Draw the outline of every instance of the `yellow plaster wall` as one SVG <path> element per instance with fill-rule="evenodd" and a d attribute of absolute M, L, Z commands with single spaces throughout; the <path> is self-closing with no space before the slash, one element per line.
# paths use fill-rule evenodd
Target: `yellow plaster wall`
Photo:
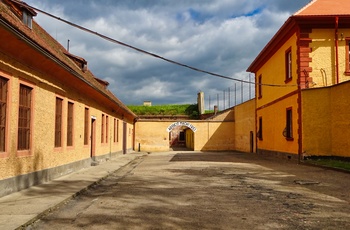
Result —
<path fill-rule="evenodd" d="M 8 120 L 7 125 L 7 152 L 0 154 L 0 179 L 3 179 L 19 175 L 63 165 L 85 159 L 90 158 L 90 149 L 88 145 L 84 147 L 84 115 L 85 107 L 90 108 L 90 115 L 96 116 L 96 156 L 118 151 L 122 151 L 122 121 L 119 122 L 119 142 L 115 143 L 101 144 L 101 128 L 100 121 L 102 112 L 108 115 L 110 119 L 109 126 L 109 137 L 112 138 L 113 134 L 113 119 L 116 115 L 106 110 L 97 102 L 83 95 L 77 94 L 75 90 L 61 84 L 43 73 L 37 72 L 0 53 L 0 75 L 9 78 L 9 92 L 7 116 Z M 32 140 L 31 151 L 27 155 L 19 156 L 21 152 L 17 152 L 18 103 L 20 82 L 33 87 L 32 130 Z M 62 128 L 63 132 L 61 148 L 54 148 L 55 106 L 55 99 L 57 95 L 63 99 L 63 123 Z M 73 147 L 66 147 L 67 113 L 67 105 L 68 101 L 74 102 L 74 120 Z M 130 135 L 128 141 L 128 147 L 132 149 L 132 135 Z M 132 129 L 133 125 L 128 123 L 128 127 Z"/>
<path fill-rule="evenodd" d="M 195 151 L 208 150 L 234 150 L 234 122 L 203 121 L 190 121 L 188 122 L 195 126 L 197 130 L 193 134 L 193 146 L 186 142 L 187 146 L 192 147 Z M 162 120 L 153 121 L 145 120 L 136 122 L 136 129 L 135 150 L 140 142 L 141 151 L 153 152 L 162 151 L 169 151 L 169 134 L 166 129 L 175 121 L 160 121 Z M 190 140 L 190 139 L 187 133 L 186 137 Z"/>
<path fill-rule="evenodd" d="M 235 119 L 235 117 L 234 108 L 230 109 L 229 109 L 225 111 L 223 111 L 209 119 L 209 120 L 218 121 L 234 121 Z"/>
<path fill-rule="evenodd" d="M 336 76 L 336 56 L 335 33 L 335 29 L 313 29 L 311 34 L 309 35 L 312 40 L 309 46 L 312 50 L 310 57 L 312 58 L 312 62 L 310 63 L 310 67 L 312 67 L 312 72 L 308 75 L 313 78 L 313 82 L 316 83 L 313 87 L 318 87 L 329 86 L 335 84 Z M 345 37 L 350 37 L 350 33 L 348 29 L 339 29 L 338 32 L 339 36 L 338 41 L 338 50 L 339 72 L 339 82 L 348 81 L 350 77 L 345 75 L 346 54 L 347 56 L 346 50 Z M 324 70 L 325 74 L 321 72 L 321 69 Z"/>
<path fill-rule="evenodd" d="M 198 128 L 202 128 L 203 132 L 196 132 L 195 137 L 195 150 L 209 151 L 218 150 L 218 151 L 223 150 L 235 150 L 235 139 L 234 141 L 235 135 L 234 122 L 219 122 L 221 121 L 213 122 L 208 121 L 206 122 L 198 123 Z"/>
<path fill-rule="evenodd" d="M 350 90 L 350 83 L 349 81 L 330 87 L 305 90 L 302 91 L 303 109 L 303 149 L 304 155 L 316 155 L 335 156 L 350 157 L 349 149 L 350 145 L 349 139 L 350 133 L 350 109 L 350 101 L 348 97 Z"/>
<path fill-rule="evenodd" d="M 281 100 L 269 106 L 257 110 L 257 126 L 258 130 L 260 129 L 258 119 L 262 117 L 263 126 L 262 131 L 262 140 L 258 139 L 258 149 L 270 150 L 271 151 L 287 153 L 298 154 L 298 122 L 297 99 L 297 94 L 296 94 L 283 100 Z M 286 109 L 292 107 L 293 139 L 295 140 L 291 141 L 287 140 L 283 135 L 283 132 L 286 126 Z"/>
<path fill-rule="evenodd" d="M 256 83 L 258 78 L 261 74 L 262 78 L 262 83 L 266 85 L 261 86 L 262 90 L 262 97 L 258 99 L 258 93 L 256 94 L 257 102 L 256 106 L 258 108 L 279 98 L 287 94 L 292 92 L 297 89 L 297 57 L 296 34 L 294 34 L 259 70 L 256 74 Z M 285 52 L 291 47 L 292 55 L 292 80 L 285 84 Z M 283 86 L 287 85 L 288 87 L 269 86 L 267 85 L 278 85 Z M 256 84 L 256 92 L 258 92 L 258 84 Z"/>
<path fill-rule="evenodd" d="M 253 134 L 253 152 L 255 152 L 256 139 L 255 138 L 256 134 L 255 125 L 255 99 L 246 102 L 242 104 L 236 106 L 234 112 L 235 110 L 235 149 L 239 151 L 246 152 L 250 152 L 251 148 L 251 144 L 250 133 L 252 130 Z"/>
<path fill-rule="evenodd" d="M 160 121 L 137 121 L 135 125 L 136 129 L 135 142 L 135 149 L 137 149 L 140 144 L 140 151 L 153 152 L 165 151 L 169 151 L 169 134 L 166 129 L 174 122 L 172 121 L 168 121 L 164 122 Z"/>

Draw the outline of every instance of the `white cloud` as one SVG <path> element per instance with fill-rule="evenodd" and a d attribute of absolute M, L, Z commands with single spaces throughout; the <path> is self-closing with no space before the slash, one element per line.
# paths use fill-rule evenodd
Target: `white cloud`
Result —
<path fill-rule="evenodd" d="M 59 1 L 27 0 L 27 3 L 117 40 L 182 63 L 230 77 L 241 78 L 247 78 L 248 74 L 245 70 L 286 19 L 310 0 L 291 1 L 287 0 L 249 0 L 245 1 L 237 0 L 177 0 L 176 4 L 172 1 L 148 0 L 149 1 L 107 0 L 96 1 L 90 0 L 63 0 Z M 125 104 L 141 104 L 144 99 L 152 100 L 154 104 L 177 103 L 190 103 L 196 101 L 197 93 L 200 89 L 208 96 L 214 97 L 228 87 L 234 85 L 235 81 L 227 80 L 183 68 L 135 51 L 120 45 L 109 42 L 94 35 L 83 32 L 40 14 L 36 19 L 46 30 L 65 47 L 69 38 L 71 46 L 70 50 L 73 54 L 84 57 L 88 62 L 89 67 L 95 75 L 110 82 L 109 89 L 119 97 Z"/>

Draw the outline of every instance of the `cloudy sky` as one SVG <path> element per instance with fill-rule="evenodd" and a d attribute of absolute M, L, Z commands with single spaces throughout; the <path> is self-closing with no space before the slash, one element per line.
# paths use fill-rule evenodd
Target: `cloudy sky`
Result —
<path fill-rule="evenodd" d="M 254 81 L 254 76 L 245 71 L 249 65 L 286 20 L 291 15 L 311 1 L 309 0 L 165 0 L 25 0 L 27 4 L 122 42 L 175 61 L 200 69 L 233 78 Z M 196 103 L 197 92 L 204 91 L 207 109 L 211 108 L 218 103 L 221 109 L 237 104 L 254 96 L 254 86 L 236 81 L 220 78 L 172 64 L 136 51 L 120 45 L 109 42 L 98 37 L 69 26 L 59 21 L 39 13 L 35 20 L 65 47 L 70 39 L 70 52 L 83 58 L 88 61 L 88 67 L 96 76 L 109 82 L 109 89 L 126 104 L 140 105 L 146 100 L 150 100 L 154 104 L 175 104 Z"/>

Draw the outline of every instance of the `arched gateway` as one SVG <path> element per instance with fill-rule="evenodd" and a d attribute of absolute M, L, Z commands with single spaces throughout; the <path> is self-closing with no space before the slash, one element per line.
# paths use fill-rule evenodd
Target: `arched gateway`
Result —
<path fill-rule="evenodd" d="M 197 130 L 195 126 L 192 124 L 188 122 L 182 121 L 172 123 L 167 129 L 168 134 L 169 132 L 169 147 L 174 149 L 175 148 L 183 148 L 194 149 L 194 134 Z"/>

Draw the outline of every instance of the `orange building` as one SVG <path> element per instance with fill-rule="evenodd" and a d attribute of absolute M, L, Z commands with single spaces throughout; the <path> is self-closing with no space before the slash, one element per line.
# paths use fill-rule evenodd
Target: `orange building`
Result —
<path fill-rule="evenodd" d="M 347 143 L 349 139 L 340 135 L 350 124 L 344 117 L 344 112 L 342 107 L 330 114 L 331 106 L 329 99 L 331 94 L 327 95 L 323 87 L 330 87 L 329 92 L 336 93 L 334 85 L 350 80 L 349 48 L 350 44 L 350 0 L 314 0 L 290 17 L 284 24 L 247 69 L 247 71 L 255 73 L 256 79 L 256 116 L 257 138 L 257 152 L 261 153 L 285 156 L 289 158 L 301 159 L 305 156 L 312 155 L 323 155 L 350 156 L 341 151 L 341 145 L 336 147 L 331 143 L 336 143 L 339 138 Z M 334 99 L 340 105 L 346 105 L 347 99 L 343 97 L 339 99 Z M 343 116 L 336 116 L 339 111 Z M 342 91 L 348 95 L 349 91 Z M 317 113 L 321 111 L 327 113 Z"/>
<path fill-rule="evenodd" d="M 133 135 L 135 115 L 107 89 L 108 83 L 97 78 L 89 71 L 86 60 L 71 54 L 54 39 L 33 20 L 36 12 L 27 7 L 8 0 L 1 0 L 0 5 L 0 151 L 0 196 L 5 195 L 54 178 L 82 168 L 119 154 L 125 153 L 133 148 Z"/>

